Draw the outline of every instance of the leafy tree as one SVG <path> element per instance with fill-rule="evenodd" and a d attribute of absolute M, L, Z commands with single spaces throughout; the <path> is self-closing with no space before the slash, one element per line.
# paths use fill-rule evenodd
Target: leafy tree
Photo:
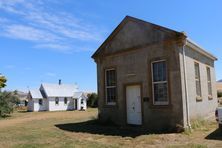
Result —
<path fill-rule="evenodd" d="M 6 86 L 6 84 L 5 84 L 7 80 L 5 77 L 0 74 L 0 88 L 2 88 Z"/>
<path fill-rule="evenodd" d="M 92 94 L 88 94 L 88 98 L 87 105 L 91 107 L 98 107 L 98 95 L 95 93 L 90 93 Z"/>
<path fill-rule="evenodd" d="M 15 105 L 19 103 L 19 100 L 16 94 L 16 92 L 11 92 L 3 91 L 5 92 L 0 92 L 0 117 L 4 117 L 13 112 L 13 110 L 15 106 Z"/>

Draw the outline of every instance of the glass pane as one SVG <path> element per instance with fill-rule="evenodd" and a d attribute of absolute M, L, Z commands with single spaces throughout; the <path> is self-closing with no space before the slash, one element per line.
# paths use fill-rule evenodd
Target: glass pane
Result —
<path fill-rule="evenodd" d="M 212 89 L 211 82 L 208 82 L 208 94 L 211 95 L 212 95 Z"/>
<path fill-rule="evenodd" d="M 197 96 L 201 96 L 201 90 L 200 81 L 196 81 L 196 92 Z"/>
<path fill-rule="evenodd" d="M 211 81 L 210 68 L 207 67 L 207 77 L 208 81 Z"/>
<path fill-rule="evenodd" d="M 166 81 L 166 65 L 165 61 L 160 62 L 154 63 L 153 64 L 153 78 L 154 82 L 162 81 Z"/>
<path fill-rule="evenodd" d="M 158 101 L 159 102 L 163 101 L 164 102 L 168 101 L 168 97 L 166 96 L 168 96 L 167 89 L 167 83 L 160 83 L 158 84 L 154 84 L 154 101 Z"/>
<path fill-rule="evenodd" d="M 107 88 L 107 100 L 108 104 L 110 102 L 116 102 L 116 88 Z"/>
<path fill-rule="evenodd" d="M 199 79 L 199 64 L 197 63 L 195 63 L 195 78 L 198 79 Z"/>
<path fill-rule="evenodd" d="M 116 74 L 115 70 L 110 70 L 106 71 L 106 85 L 109 86 L 115 86 L 116 84 Z"/>

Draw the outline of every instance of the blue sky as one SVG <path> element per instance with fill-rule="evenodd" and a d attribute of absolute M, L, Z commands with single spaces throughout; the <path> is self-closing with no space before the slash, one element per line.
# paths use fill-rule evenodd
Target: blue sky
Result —
<path fill-rule="evenodd" d="M 136 1 L 132 0 L 111 0 L 107 1 L 97 0 L 30 0 L 0 0 L 0 71 L 4 75 L 8 78 L 6 89 L 12 90 L 16 89 L 25 91 L 29 88 L 36 88 L 43 82 L 50 82 L 57 83 L 59 78 L 64 83 L 77 83 L 80 89 L 86 91 L 96 91 L 96 66 L 91 57 L 93 53 L 127 14 L 132 16 L 179 31 L 185 31 L 190 38 L 216 56 L 220 59 L 216 62 L 216 74 L 217 80 L 222 79 L 222 65 L 220 57 L 222 57 L 222 21 L 221 17 L 222 11 L 222 1 L 218 0 L 213 0 L 209 1 L 205 0 L 190 0 L 184 1 L 172 0 L 168 1 L 160 0 L 151 1 L 147 0 L 140 0 Z"/>

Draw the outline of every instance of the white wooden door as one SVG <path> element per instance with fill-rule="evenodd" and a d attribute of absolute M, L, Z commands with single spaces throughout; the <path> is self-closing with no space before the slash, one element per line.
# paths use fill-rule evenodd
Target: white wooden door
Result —
<path fill-rule="evenodd" d="M 141 94 L 140 85 L 133 85 L 131 86 L 127 86 L 126 89 L 126 97 L 127 119 L 127 123 L 130 124 L 136 125 L 140 125 L 142 124 L 142 120 L 141 103 Z"/>

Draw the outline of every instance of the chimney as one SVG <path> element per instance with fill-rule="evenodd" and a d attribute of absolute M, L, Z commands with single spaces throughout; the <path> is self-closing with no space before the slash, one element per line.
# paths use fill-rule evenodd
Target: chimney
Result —
<path fill-rule="evenodd" d="M 61 79 L 59 79 L 59 85 L 61 85 Z"/>

